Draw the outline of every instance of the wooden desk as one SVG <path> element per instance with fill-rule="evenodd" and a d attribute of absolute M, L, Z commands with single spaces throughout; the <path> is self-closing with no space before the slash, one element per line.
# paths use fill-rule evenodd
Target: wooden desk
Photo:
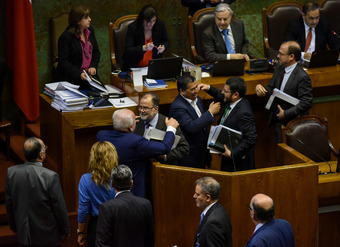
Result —
<path fill-rule="evenodd" d="M 57 163 L 57 171 L 60 176 L 61 182 L 68 211 L 71 212 L 77 211 L 78 195 L 78 185 L 81 175 L 87 172 L 89 152 L 91 147 L 96 141 L 96 133 L 102 129 L 112 129 L 112 115 L 115 110 L 115 107 L 109 108 L 87 110 L 76 112 L 62 113 L 51 107 L 51 98 L 41 93 L 40 98 L 40 125 L 41 137 L 45 144 L 49 146 L 48 155 Z M 136 107 L 129 108 L 136 112 Z"/>

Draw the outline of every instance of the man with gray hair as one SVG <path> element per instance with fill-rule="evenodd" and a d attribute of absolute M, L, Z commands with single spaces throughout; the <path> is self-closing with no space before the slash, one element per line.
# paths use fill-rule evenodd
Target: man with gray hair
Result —
<path fill-rule="evenodd" d="M 222 205 L 218 201 L 220 193 L 220 185 L 214 178 L 210 177 L 204 177 L 197 180 L 196 183 L 195 192 L 193 196 L 196 201 L 196 206 L 203 210 L 200 221 L 199 227 L 197 231 L 195 239 L 194 246 L 199 247 L 221 246 L 226 247 L 232 247 L 232 229 L 228 213 L 226 211 Z"/>
<path fill-rule="evenodd" d="M 122 165 L 118 165 L 113 171 L 111 175 L 112 182 L 112 186 L 115 190 L 116 194 L 115 198 L 105 202 L 100 206 L 99 210 L 96 240 L 96 246 L 101 247 L 108 246 L 151 247 L 154 245 L 154 223 L 151 203 L 147 200 L 133 195 L 130 190 L 133 185 L 132 172 L 128 166 Z"/>
<path fill-rule="evenodd" d="M 221 3 L 216 6 L 214 13 L 215 17 L 215 22 L 211 25 L 206 28 L 203 32 L 202 39 L 203 48 L 205 59 L 212 63 L 218 61 L 222 60 L 239 59 L 244 59 L 249 62 L 248 50 L 248 46 L 249 42 L 246 37 L 244 23 L 240 20 L 232 19 L 233 12 L 228 4 L 224 3 Z"/>
<path fill-rule="evenodd" d="M 176 129 L 179 125 L 177 121 L 172 118 L 164 120 L 167 127 L 167 130 L 165 136 L 162 142 L 154 141 L 149 141 L 143 137 L 133 133 L 136 126 L 135 114 L 130 109 L 122 109 L 114 111 L 113 116 L 113 126 L 114 130 L 102 130 L 97 133 L 97 141 L 109 141 L 115 146 L 118 154 L 120 164 L 125 164 L 132 169 L 134 185 L 132 192 L 137 196 L 146 197 L 146 190 L 145 186 L 146 178 L 146 166 L 149 164 L 148 159 L 159 155 L 166 154 L 170 151 L 174 142 Z"/>

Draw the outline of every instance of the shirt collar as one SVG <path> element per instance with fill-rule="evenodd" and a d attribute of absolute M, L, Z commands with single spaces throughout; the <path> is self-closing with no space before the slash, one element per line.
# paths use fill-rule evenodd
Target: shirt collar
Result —
<path fill-rule="evenodd" d="M 286 74 L 288 74 L 292 72 L 295 68 L 297 64 L 297 62 L 293 64 L 285 68 L 284 67 L 285 73 Z"/>
<path fill-rule="evenodd" d="M 158 112 L 155 116 L 149 123 L 153 128 L 155 128 L 158 121 L 159 116 Z"/>
<path fill-rule="evenodd" d="M 203 211 L 204 216 L 205 216 L 207 212 L 212 206 L 218 202 L 218 200 L 216 200 L 216 201 L 206 207 Z"/>
<path fill-rule="evenodd" d="M 303 19 L 305 30 L 305 31 L 309 31 L 310 27 L 308 26 L 304 20 Z M 312 31 L 315 31 L 315 28 L 312 28 Z"/>
<path fill-rule="evenodd" d="M 242 98 L 240 98 L 240 99 L 230 104 L 230 108 L 231 110 L 240 102 Z"/>
<path fill-rule="evenodd" d="M 197 99 L 198 101 L 197 97 L 194 101 L 192 100 L 187 98 L 180 93 L 180 94 L 191 106 L 192 102 L 193 102 L 197 104 Z"/>
<path fill-rule="evenodd" d="M 258 224 L 257 224 L 255 228 L 254 233 L 260 228 L 264 225 L 264 223 L 260 223 Z"/>

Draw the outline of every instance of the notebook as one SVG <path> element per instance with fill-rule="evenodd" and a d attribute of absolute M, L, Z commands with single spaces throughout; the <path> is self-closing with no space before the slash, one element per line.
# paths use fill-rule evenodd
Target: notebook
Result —
<path fill-rule="evenodd" d="M 242 59 L 239 59 L 235 60 L 225 60 L 217 61 L 213 66 L 212 75 L 213 77 L 218 76 L 242 76 L 244 73 L 244 67 L 245 61 Z"/>
<path fill-rule="evenodd" d="M 315 51 L 313 52 L 310 60 L 303 60 L 302 66 L 303 65 L 309 68 L 319 67 L 330 66 L 334 66 L 337 64 L 339 55 L 339 50 L 324 50 L 320 51 Z"/>
<path fill-rule="evenodd" d="M 182 67 L 183 57 L 171 57 L 167 58 L 153 59 L 149 61 L 148 70 L 148 72 L 145 78 L 167 80 L 165 81 L 173 80 L 173 81 L 177 80 L 177 77 L 180 76 Z"/>

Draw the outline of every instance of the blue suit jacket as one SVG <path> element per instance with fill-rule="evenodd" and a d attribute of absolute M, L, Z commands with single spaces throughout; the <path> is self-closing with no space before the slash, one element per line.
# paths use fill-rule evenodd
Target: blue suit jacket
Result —
<path fill-rule="evenodd" d="M 204 112 L 203 102 L 199 96 L 197 104 L 202 114 L 199 118 L 194 108 L 179 94 L 173 102 L 170 107 L 170 116 L 174 118 L 179 122 L 182 132 L 190 146 L 190 153 L 182 158 L 178 163 L 186 166 L 200 168 L 204 168 L 205 165 L 209 165 L 211 157 L 209 152 L 207 148 L 207 141 L 209 133 L 209 125 L 215 121 L 213 117 L 209 111 Z"/>
<path fill-rule="evenodd" d="M 285 220 L 279 219 L 275 219 L 269 222 L 268 222 L 261 227 L 254 233 L 245 246 L 246 247 L 265 247 L 269 246 L 282 247 L 295 247 L 295 239 L 293 230 L 290 224 Z"/>
<path fill-rule="evenodd" d="M 146 167 L 149 163 L 148 159 L 162 154 L 166 154 L 170 151 L 174 141 L 175 137 L 173 133 L 168 131 L 165 136 L 163 142 L 149 141 L 143 137 L 132 133 L 123 132 L 116 130 L 102 130 L 97 133 L 97 141 L 108 141 L 112 143 L 116 148 L 118 154 L 119 160 L 119 164 L 123 164 L 129 166 L 132 171 L 133 175 L 133 180 L 134 184 L 132 190 L 131 190 L 136 196 L 145 197 L 145 185 Z"/>

